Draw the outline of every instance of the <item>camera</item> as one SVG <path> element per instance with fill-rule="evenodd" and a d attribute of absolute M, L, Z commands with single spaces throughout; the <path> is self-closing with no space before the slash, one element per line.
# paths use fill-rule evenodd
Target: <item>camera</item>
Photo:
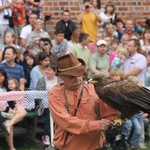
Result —
<path fill-rule="evenodd" d="M 3 18 L 5 19 L 9 19 L 9 15 L 4 15 Z"/>
<path fill-rule="evenodd" d="M 88 5 L 86 5 L 85 8 L 88 9 L 91 7 Z"/>

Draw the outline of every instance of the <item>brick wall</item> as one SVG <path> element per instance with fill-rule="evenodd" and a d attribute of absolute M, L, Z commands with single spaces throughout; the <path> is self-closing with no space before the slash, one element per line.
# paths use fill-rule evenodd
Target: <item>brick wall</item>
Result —
<path fill-rule="evenodd" d="M 56 22 L 60 19 L 61 19 L 62 11 L 66 9 L 70 11 L 72 20 L 76 21 L 76 17 L 81 11 L 82 0 L 45 0 L 45 4 L 44 11 L 47 15 L 51 15 L 51 20 L 46 22 L 46 30 L 52 35 L 55 29 Z M 145 21 L 145 19 L 149 18 L 150 14 L 150 1 L 148 0 L 112 0 L 110 1 L 114 2 L 116 10 L 115 12 L 117 13 L 119 18 L 121 17 L 124 21 L 125 20 L 127 16 L 134 16 L 134 18 L 136 18 L 137 23 L 140 23 Z M 106 3 L 107 2 L 111 0 L 109 0 L 101 0 L 102 7 L 104 7 Z"/>

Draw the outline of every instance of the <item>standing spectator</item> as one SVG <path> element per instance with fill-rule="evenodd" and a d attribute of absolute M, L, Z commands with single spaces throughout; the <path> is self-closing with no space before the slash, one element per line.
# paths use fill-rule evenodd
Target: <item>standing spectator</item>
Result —
<path fill-rule="evenodd" d="M 78 58 L 80 58 L 84 60 L 87 66 L 87 70 L 88 68 L 88 66 L 90 54 L 89 48 L 88 50 L 87 46 L 89 42 L 89 35 L 85 33 L 80 33 L 79 38 L 79 43 L 71 48 L 70 52 L 73 53 L 74 56 Z"/>
<path fill-rule="evenodd" d="M 19 89 L 24 90 L 25 88 L 25 84 L 26 82 L 24 78 L 25 78 L 24 74 L 24 70 L 23 70 L 22 66 L 19 65 L 15 63 L 15 59 L 16 59 L 17 52 L 15 48 L 11 46 L 9 46 L 5 48 L 4 53 L 4 57 L 5 63 L 1 64 L 0 63 L 0 68 L 4 69 L 6 71 L 8 79 L 11 78 L 15 78 L 19 83 Z"/>
<path fill-rule="evenodd" d="M 112 123 L 112 118 L 118 116 L 118 112 L 110 107 L 99 99 L 95 92 L 93 85 L 84 83 L 83 78 L 83 74 L 85 73 L 86 67 L 85 63 L 82 59 L 78 59 L 70 53 L 66 55 L 59 58 L 57 62 L 58 66 L 57 70 L 59 75 L 63 82 L 61 82 L 55 86 L 49 91 L 48 96 L 50 111 L 53 119 L 55 123 L 55 133 L 53 143 L 57 149 L 64 149 L 73 150 L 77 149 L 82 150 L 95 150 L 103 147 L 104 142 L 105 138 L 102 132 L 107 130 L 109 125 Z M 98 114 L 100 114 L 100 119 L 98 119 Z"/>
<path fill-rule="evenodd" d="M 105 12 L 101 12 L 100 15 L 100 16 L 102 20 L 102 24 L 105 29 L 105 25 L 110 23 L 113 24 L 115 23 L 116 16 L 114 12 L 115 11 L 115 7 L 113 3 L 109 2 L 105 5 Z"/>
<path fill-rule="evenodd" d="M 57 57 L 59 57 L 66 54 L 67 53 L 68 45 L 67 41 L 68 40 L 64 39 L 64 31 L 61 29 L 59 29 L 54 32 L 55 36 L 55 37 L 52 41 L 52 47 L 51 52 L 57 55 Z"/>
<path fill-rule="evenodd" d="M 56 30 L 60 29 L 64 30 L 64 34 L 65 32 L 64 37 L 64 38 L 68 40 L 68 41 L 72 39 L 71 38 L 73 31 L 77 28 L 76 24 L 72 21 L 70 19 L 70 14 L 69 10 L 64 10 L 62 14 L 62 20 L 58 21 L 56 25 Z"/>
<path fill-rule="evenodd" d="M 96 40 L 95 36 L 98 30 L 97 22 L 99 21 L 100 23 L 101 19 L 98 13 L 97 12 L 90 3 L 90 0 L 84 0 L 82 8 L 83 10 L 81 14 L 77 17 L 77 23 L 80 24 L 81 24 L 81 32 L 89 34 L 90 40 L 90 41 L 95 42 Z"/>
<path fill-rule="evenodd" d="M 15 0 L 17 1 L 13 1 L 12 6 L 12 12 L 14 24 L 15 41 L 15 44 L 19 44 L 20 42 L 19 43 L 21 31 L 24 26 L 25 20 L 24 15 L 24 11 L 23 0 Z"/>
<path fill-rule="evenodd" d="M 132 149 L 135 149 L 139 147 L 139 142 L 142 132 L 142 128 L 143 118 L 142 116 L 143 112 L 142 112 L 135 114 L 131 119 L 131 121 L 133 125 L 133 132 L 130 140 L 130 144 Z M 129 76 L 127 79 L 127 81 L 132 82 L 133 82 L 133 83 L 138 85 L 138 78 L 135 76 Z"/>
<path fill-rule="evenodd" d="M 48 33 L 49 32 L 47 32 L 43 30 L 42 29 L 44 22 L 42 20 L 38 19 L 34 21 L 34 30 L 31 32 L 27 38 L 26 43 L 26 48 L 28 52 L 33 54 L 35 57 L 40 51 L 40 47 L 39 42 L 41 38 L 49 38 L 50 40 L 50 37 Z"/>
<path fill-rule="evenodd" d="M 93 76 L 94 75 L 103 75 L 107 77 L 109 77 L 110 66 L 110 62 L 109 57 L 106 52 L 107 52 L 107 45 L 106 41 L 102 40 L 100 40 L 96 43 L 97 45 L 97 51 L 90 57 L 89 64 L 89 76 L 88 76 L 89 78 Z"/>
<path fill-rule="evenodd" d="M 35 14 L 37 15 L 38 19 L 41 19 L 40 16 L 41 11 L 43 10 L 44 0 L 26 0 L 26 16 L 27 24 L 29 24 L 30 23 L 28 19 L 29 19 L 30 14 L 34 13 Z"/>
<path fill-rule="evenodd" d="M 29 15 L 29 24 L 22 28 L 20 36 L 21 40 L 20 38 L 20 46 L 24 47 L 25 49 L 26 38 L 27 40 L 28 35 L 32 32 L 33 28 L 34 21 L 37 19 L 37 15 L 32 13 Z"/>
<path fill-rule="evenodd" d="M 6 1 L 1 0 L 0 3 L 0 43 L 3 44 L 4 42 L 4 36 L 6 31 L 11 31 L 12 33 L 12 29 L 9 27 L 9 23 L 8 18 L 10 16 L 12 16 L 12 12 L 11 8 L 12 0 L 4 0 Z"/>

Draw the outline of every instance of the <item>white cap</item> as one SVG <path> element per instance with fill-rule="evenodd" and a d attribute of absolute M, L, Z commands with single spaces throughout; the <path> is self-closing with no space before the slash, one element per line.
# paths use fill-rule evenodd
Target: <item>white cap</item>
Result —
<path fill-rule="evenodd" d="M 96 44 L 98 46 L 103 45 L 101 44 L 107 45 L 106 41 L 104 40 L 98 40 Z"/>

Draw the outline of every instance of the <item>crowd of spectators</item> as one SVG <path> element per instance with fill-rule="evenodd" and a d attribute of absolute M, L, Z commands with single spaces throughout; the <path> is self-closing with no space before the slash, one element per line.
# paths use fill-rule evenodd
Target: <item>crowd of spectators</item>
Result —
<path fill-rule="evenodd" d="M 24 4 L 22 0 L 16 0 L 12 2 L 11 0 L 1 0 L 0 3 L 0 69 L 0 79 L 5 78 L 0 80 L 1 92 L 9 91 L 8 88 L 9 83 L 3 85 L 4 79 L 15 79 L 18 83 L 18 90 L 48 90 L 58 83 L 60 79 L 56 76 L 57 58 L 66 54 L 71 53 L 76 57 L 85 60 L 87 72 L 86 75 L 85 80 L 95 75 L 103 75 L 108 78 L 112 78 L 111 73 L 116 69 L 121 69 L 123 72 L 124 79 L 128 79 L 128 77 L 133 76 L 138 77 L 138 85 L 149 87 L 150 85 L 150 25 L 149 20 L 145 20 L 145 28 L 143 33 L 139 32 L 138 26 L 132 18 L 128 18 L 123 21 L 115 12 L 115 6 L 112 2 L 106 3 L 105 8 L 101 8 L 100 0 L 84 0 L 82 7 L 82 12 L 77 17 L 76 22 L 72 22 L 69 9 L 62 12 L 62 19 L 58 20 L 54 34 L 54 39 L 51 39 L 49 34 L 44 29 L 43 15 L 42 11 L 43 5 L 43 0 L 26 0 Z M 146 131 L 147 134 L 147 119 L 149 118 L 149 114 L 142 112 L 140 114 L 140 120 L 134 116 L 131 120 L 127 120 L 124 124 L 124 130 L 129 133 L 126 137 L 132 148 L 145 148 L 144 137 Z M 17 108 L 11 108 L 16 111 L 14 115 L 17 119 L 6 120 L 2 118 L 2 114 L 0 120 L 4 125 L 5 130 L 9 132 L 6 136 L 6 139 L 10 150 L 15 150 L 13 143 L 13 133 L 12 126 L 19 121 L 26 115 L 27 111 L 17 112 Z M 49 139 L 50 135 L 49 126 L 49 110 L 45 110 L 44 114 L 45 118 L 45 132 L 42 138 L 44 143 L 48 145 L 50 144 Z M 14 28 L 10 28 L 8 20 L 9 16 L 13 16 L 14 24 Z M 8 110 L 5 112 L 9 112 L 13 110 Z M 139 126 L 135 123 L 137 120 Z"/>

